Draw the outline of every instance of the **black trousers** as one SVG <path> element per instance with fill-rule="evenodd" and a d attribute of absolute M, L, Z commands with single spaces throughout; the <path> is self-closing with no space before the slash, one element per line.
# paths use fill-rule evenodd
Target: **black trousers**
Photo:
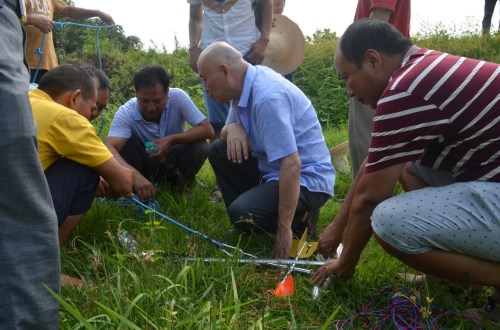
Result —
<path fill-rule="evenodd" d="M 261 182 L 261 174 L 258 168 L 257 159 L 252 157 L 240 164 L 234 164 L 227 159 L 227 142 L 220 139 L 213 142 L 210 146 L 208 157 L 220 187 L 230 220 L 236 227 L 246 231 L 258 229 L 268 232 L 276 232 L 278 223 L 279 185 L 279 181 Z M 292 227 L 295 234 L 302 234 L 308 224 L 301 221 L 306 211 L 318 209 L 324 205 L 330 196 L 320 192 L 312 192 L 301 186 L 299 198 Z"/>
<path fill-rule="evenodd" d="M 175 188 L 183 189 L 194 182 L 196 175 L 203 165 L 207 157 L 208 144 L 204 141 L 191 144 L 176 145 L 172 151 L 161 161 L 151 159 L 145 150 L 144 144 L 136 137 L 132 136 L 125 145 L 120 154 L 127 162 L 141 173 L 146 178 L 152 182 L 169 185 Z"/>
<path fill-rule="evenodd" d="M 485 0 L 484 9 L 484 14 L 482 22 L 482 27 L 483 33 L 489 33 L 491 26 L 491 22 L 497 0 Z M 499 29 L 500 31 L 500 26 Z"/>
<path fill-rule="evenodd" d="M 44 171 L 50 190 L 55 209 L 58 219 L 59 226 L 61 226 L 65 219 L 71 215 L 78 215 L 87 212 L 90 208 L 94 199 L 99 182 L 99 175 L 95 170 L 73 161 L 66 158 L 60 158 Z"/>

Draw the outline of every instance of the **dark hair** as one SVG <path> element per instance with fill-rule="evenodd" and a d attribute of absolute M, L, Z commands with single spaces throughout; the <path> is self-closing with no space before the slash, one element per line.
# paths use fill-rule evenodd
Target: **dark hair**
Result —
<path fill-rule="evenodd" d="M 351 24 L 344 33 L 341 38 L 339 46 L 343 56 L 347 61 L 352 62 L 360 68 L 367 49 L 373 49 L 381 53 L 388 55 L 394 55 L 404 53 L 413 45 L 409 38 L 405 38 L 395 27 L 388 23 L 376 19 L 368 18 L 364 18 Z"/>
<path fill-rule="evenodd" d="M 38 88 L 46 93 L 53 98 L 56 98 L 66 92 L 80 89 L 84 100 L 88 100 L 96 95 L 96 91 L 94 83 L 90 76 L 79 66 L 71 64 L 63 64 L 50 70 L 45 74 L 43 76 L 39 83 Z"/>
<path fill-rule="evenodd" d="M 99 86 L 95 86 L 100 90 L 110 90 L 110 83 L 108 78 L 104 71 L 98 68 L 97 68 L 93 65 L 86 65 L 82 66 L 83 70 L 92 78 L 96 77 L 99 83 Z"/>
<path fill-rule="evenodd" d="M 147 65 L 141 69 L 134 75 L 133 80 L 136 93 L 141 87 L 150 87 L 154 86 L 159 83 L 164 87 L 165 94 L 167 93 L 169 87 L 170 79 L 165 69 L 160 65 Z"/>

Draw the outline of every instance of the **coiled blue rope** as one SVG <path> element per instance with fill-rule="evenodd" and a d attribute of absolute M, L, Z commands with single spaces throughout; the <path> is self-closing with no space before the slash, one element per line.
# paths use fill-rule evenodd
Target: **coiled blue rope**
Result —
<path fill-rule="evenodd" d="M 102 62 L 100 46 L 99 37 L 99 33 L 101 29 L 113 28 L 116 25 L 100 25 L 98 26 L 86 24 L 71 22 L 63 22 L 53 21 L 54 29 L 63 29 L 65 25 L 77 26 L 80 27 L 96 29 L 96 46 L 98 58 L 98 66 L 102 71 Z M 40 56 L 35 73 L 33 76 L 32 83 L 35 83 L 41 64 L 43 60 L 43 50 L 45 42 L 46 34 L 48 33 L 43 33 L 42 38 L 41 46 L 34 51 L 35 54 Z M 104 117 L 105 116 L 101 115 L 101 122 L 97 131 L 97 135 L 101 135 L 100 134 L 104 125 Z"/>
<path fill-rule="evenodd" d="M 100 46 L 99 39 L 99 33 L 101 29 L 112 28 L 116 25 L 100 25 L 98 26 L 86 24 L 71 22 L 63 22 L 53 21 L 54 29 L 62 29 L 66 25 L 76 26 L 81 27 L 96 29 L 96 46 L 98 58 L 98 65 L 101 70 L 102 68 L 102 63 Z M 32 82 L 33 83 L 35 82 L 43 59 L 43 50 L 45 41 L 46 33 L 43 33 L 42 39 L 41 46 L 34 51 L 34 53 L 40 56 L 38 63 Z"/>

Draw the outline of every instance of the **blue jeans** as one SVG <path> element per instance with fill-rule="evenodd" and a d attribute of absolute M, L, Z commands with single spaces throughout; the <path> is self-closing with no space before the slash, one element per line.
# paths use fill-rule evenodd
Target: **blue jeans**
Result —
<path fill-rule="evenodd" d="M 2 135 L 0 142 L 0 172 L 3 178 L 0 187 L 0 329 L 57 329 L 59 320 L 59 304 L 51 295 L 45 286 L 58 293 L 60 292 L 60 270 L 57 219 L 53 208 L 49 190 L 37 153 L 37 143 L 36 130 L 28 97 L 29 74 L 27 68 L 23 63 L 23 33 L 20 22 L 15 13 L 2 2 L 0 6 L 0 44 L 5 47 L 0 47 L 0 111 L 2 118 L 0 122 L 0 131 Z"/>

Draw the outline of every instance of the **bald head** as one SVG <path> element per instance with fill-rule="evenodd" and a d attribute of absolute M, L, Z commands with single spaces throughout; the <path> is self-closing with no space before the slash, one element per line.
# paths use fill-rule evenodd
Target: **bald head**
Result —
<path fill-rule="evenodd" d="M 198 70 L 201 66 L 206 65 L 218 67 L 222 64 L 226 64 L 234 67 L 246 63 L 243 59 L 241 54 L 234 48 L 228 44 L 222 41 L 218 41 L 211 44 L 206 48 L 202 52 L 198 60 Z"/>
<path fill-rule="evenodd" d="M 199 73 L 205 83 L 205 90 L 218 102 L 225 102 L 234 99 L 238 99 L 241 93 L 248 64 L 237 50 L 225 42 L 219 41 L 213 43 L 203 50 L 199 57 L 197 65 Z"/>

